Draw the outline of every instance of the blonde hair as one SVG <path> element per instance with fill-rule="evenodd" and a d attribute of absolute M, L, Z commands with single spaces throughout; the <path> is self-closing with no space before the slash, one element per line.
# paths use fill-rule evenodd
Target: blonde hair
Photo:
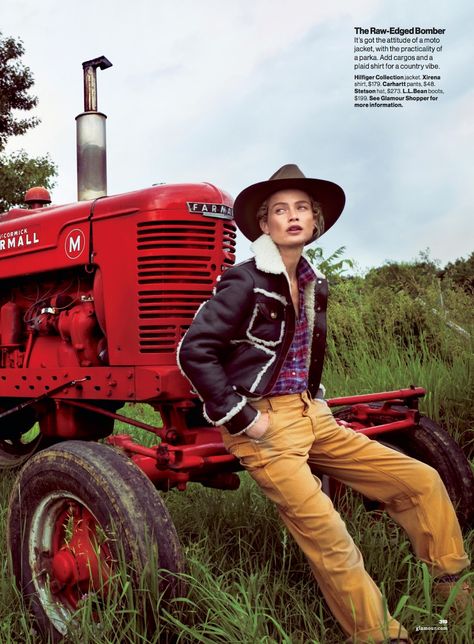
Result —
<path fill-rule="evenodd" d="M 319 202 L 310 197 L 311 205 L 313 211 L 315 226 L 316 234 L 314 240 L 321 236 L 324 232 L 324 218 L 322 208 Z M 257 214 L 257 220 L 260 224 L 261 221 L 267 221 L 268 217 L 268 203 L 266 199 L 258 209 Z"/>

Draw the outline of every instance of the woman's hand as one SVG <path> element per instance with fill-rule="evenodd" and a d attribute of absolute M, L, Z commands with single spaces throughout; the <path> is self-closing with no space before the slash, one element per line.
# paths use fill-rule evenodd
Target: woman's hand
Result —
<path fill-rule="evenodd" d="M 263 412 L 255 423 L 244 432 L 250 439 L 257 440 L 262 439 L 268 429 L 269 425 L 269 415 L 267 412 Z"/>

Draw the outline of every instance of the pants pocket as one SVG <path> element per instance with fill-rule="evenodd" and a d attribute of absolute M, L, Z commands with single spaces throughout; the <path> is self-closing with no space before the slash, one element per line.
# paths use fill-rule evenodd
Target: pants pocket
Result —
<path fill-rule="evenodd" d="M 261 412 L 262 413 L 268 413 L 268 425 L 266 430 L 264 434 L 256 442 L 258 443 L 267 441 L 273 434 L 275 430 L 275 419 L 272 410 L 268 409 Z"/>
<path fill-rule="evenodd" d="M 260 460 L 258 445 L 250 438 L 246 437 L 245 441 L 239 441 L 232 444 L 227 448 L 239 461 L 244 468 L 250 471 L 260 466 Z"/>

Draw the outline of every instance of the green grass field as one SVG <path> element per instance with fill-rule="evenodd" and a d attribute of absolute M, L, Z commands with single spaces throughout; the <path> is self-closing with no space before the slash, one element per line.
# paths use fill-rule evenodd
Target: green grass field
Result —
<path fill-rule="evenodd" d="M 165 606 L 156 595 L 157 579 L 152 577 L 142 591 L 155 597 L 154 632 L 146 634 L 136 593 L 123 581 L 120 594 L 97 612 L 91 599 L 80 608 L 71 641 L 83 643 L 125 643 L 190 642 L 242 644 L 273 643 L 304 644 L 308 643 L 339 644 L 346 638 L 327 609 L 302 555 L 284 531 L 272 506 L 263 497 L 245 472 L 241 474 L 241 487 L 237 492 L 207 489 L 192 483 L 185 492 L 171 491 L 164 496 L 178 532 L 187 563 L 186 581 L 188 593 Z M 472 299 L 458 292 L 446 293 L 444 316 L 433 312 L 435 293 L 425 292 L 423 304 L 403 293 L 365 292 L 345 283 L 336 287 L 329 313 L 330 336 L 324 378 L 328 397 L 405 387 L 413 384 L 426 387 L 428 394 L 421 403 L 422 411 L 446 427 L 473 462 L 474 401 L 473 396 L 473 322 Z M 414 559 L 405 535 L 385 516 L 365 510 L 359 500 L 348 493 L 343 512 L 348 528 L 363 553 L 367 568 L 381 588 L 391 613 L 408 628 L 415 642 L 466 644 L 472 641 L 473 611 L 452 615 L 448 604 L 435 604 L 430 593 L 431 581 L 424 566 Z M 42 643 L 29 617 L 9 571 L 4 532 L 7 502 L 14 475 L 6 472 L 0 482 L 1 513 L 0 534 L 2 571 L 0 585 L 0 643 Z M 470 338 L 448 326 L 446 320 L 453 320 L 470 334 Z M 135 412 L 151 421 L 152 408 L 140 407 Z M 474 537 L 474 531 L 466 533 L 466 547 L 472 554 Z M 419 630 L 446 626 L 447 631 Z M 465 573 L 473 585 L 472 573 Z"/>

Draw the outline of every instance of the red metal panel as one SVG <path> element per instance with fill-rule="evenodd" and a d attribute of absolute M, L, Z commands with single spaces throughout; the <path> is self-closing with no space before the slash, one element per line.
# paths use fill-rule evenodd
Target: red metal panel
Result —
<path fill-rule="evenodd" d="M 33 398 L 47 393 L 61 384 L 73 380 L 88 379 L 73 387 L 63 390 L 54 397 L 90 400 L 150 401 L 160 399 L 170 400 L 191 398 L 189 382 L 181 375 L 177 366 L 156 368 L 150 367 L 139 368 L 129 367 L 100 367 L 94 366 L 89 368 L 79 367 L 56 368 L 0 369 L 0 395 L 10 398 Z"/>
<path fill-rule="evenodd" d="M 91 206 L 90 202 L 59 207 L 50 207 L 32 210 L 14 209 L 0 217 L 0 257 L 2 277 L 12 277 L 29 273 L 39 273 L 88 263 L 89 259 L 90 228 L 88 221 Z"/>

